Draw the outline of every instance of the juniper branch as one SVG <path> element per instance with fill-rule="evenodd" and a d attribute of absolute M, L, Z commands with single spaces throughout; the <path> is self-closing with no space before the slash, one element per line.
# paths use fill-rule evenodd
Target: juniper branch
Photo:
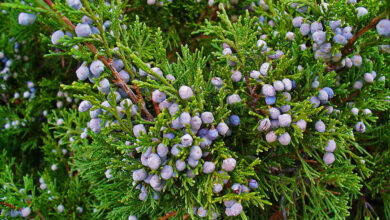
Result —
<path fill-rule="evenodd" d="M 150 121 L 154 119 L 153 118 L 152 114 L 147 110 L 145 103 L 142 99 L 137 98 L 137 97 L 120 76 L 115 67 L 111 58 L 106 59 L 104 56 L 98 56 L 99 60 L 103 62 L 106 67 L 108 67 L 114 76 L 115 79 L 113 81 L 116 85 L 123 89 L 129 96 L 132 100 L 133 102 L 138 103 L 139 100 L 141 100 L 142 104 L 141 112 L 145 115 L 146 119 Z M 87 42 L 83 43 L 95 54 L 98 54 L 98 51 L 95 46 Z M 64 22 L 68 24 L 74 31 L 75 27 L 69 19 L 65 16 L 61 16 Z M 45 1 L 50 7 L 53 10 L 57 13 L 59 13 L 53 8 L 53 4 L 51 0 L 45 0 Z"/>
<path fill-rule="evenodd" d="M 379 22 L 381 20 L 385 17 L 383 16 L 380 16 L 373 18 L 369 24 L 353 36 L 343 48 L 341 51 L 343 57 L 344 57 L 352 52 L 352 47 L 355 42 L 358 38 L 360 36 L 372 28 L 375 28 L 376 26 Z M 334 66 L 332 62 L 329 62 L 329 63 L 325 69 L 325 73 L 332 71 L 340 67 L 342 67 L 341 66 L 337 64 L 335 65 Z"/>

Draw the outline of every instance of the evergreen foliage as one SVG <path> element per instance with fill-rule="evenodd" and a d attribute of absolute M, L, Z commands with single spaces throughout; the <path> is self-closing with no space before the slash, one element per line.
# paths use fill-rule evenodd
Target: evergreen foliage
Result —
<path fill-rule="evenodd" d="M 202 0 L 165 1 L 143 0 L 128 1 L 46 0 L 17 0 L 0 3 L 2 9 L 0 29 L 1 71 L 0 142 L 2 149 L 0 157 L 0 188 L 1 218 L 68 219 L 276 219 L 390 219 L 389 173 L 390 103 L 389 77 L 390 39 L 389 2 L 372 0 L 313 1 L 301 0 L 270 1 Z"/>

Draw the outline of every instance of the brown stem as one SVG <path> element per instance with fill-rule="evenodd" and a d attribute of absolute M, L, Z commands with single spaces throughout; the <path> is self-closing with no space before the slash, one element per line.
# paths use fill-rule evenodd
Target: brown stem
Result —
<path fill-rule="evenodd" d="M 160 114 L 160 110 L 158 104 L 157 103 L 153 101 L 152 96 L 152 91 L 151 93 L 151 97 L 150 95 L 149 99 L 153 104 L 153 105 L 157 116 L 158 115 Z"/>
<path fill-rule="evenodd" d="M 0 93 L 0 98 L 3 102 L 8 103 L 7 95 L 3 93 Z"/>
<path fill-rule="evenodd" d="M 370 29 L 376 27 L 376 26 L 382 18 L 383 17 L 380 16 L 373 18 L 369 24 L 352 37 L 344 47 L 341 52 L 345 55 L 346 54 L 348 54 L 352 52 L 352 47 L 354 43 L 360 35 L 364 34 L 366 32 Z"/>
<path fill-rule="evenodd" d="M 12 205 L 12 204 L 1 201 L 0 200 L 0 204 L 5 205 L 3 206 L 7 206 L 13 209 L 16 209 L 16 206 Z M 20 208 L 19 208 L 20 210 L 22 209 Z"/>
<path fill-rule="evenodd" d="M 168 212 L 165 216 L 157 218 L 159 219 L 157 220 L 164 220 L 174 217 L 176 215 L 176 211 L 172 211 L 174 212 Z M 189 216 L 190 215 L 187 215 L 183 216 L 183 219 L 187 219 Z"/>
<path fill-rule="evenodd" d="M 16 209 L 20 211 L 23 209 L 21 208 L 16 208 L 16 206 L 12 205 L 12 204 L 1 201 L 0 200 L 0 204 L 2 204 L 2 205 L 10 207 L 12 209 Z M 45 219 L 41 213 L 40 214 L 39 210 L 35 209 L 35 210 L 42 220 L 43 220 Z M 32 202 L 29 200 L 27 200 L 27 203 L 29 204 Z"/>
<path fill-rule="evenodd" d="M 354 97 L 358 95 L 360 92 L 360 90 L 358 90 L 352 93 L 347 97 L 343 99 L 342 100 L 341 106 L 342 105 L 349 101 Z"/>
<path fill-rule="evenodd" d="M 334 191 L 330 190 L 328 190 L 329 192 L 336 195 L 340 195 L 342 193 Z"/>
<path fill-rule="evenodd" d="M 53 6 L 53 2 L 50 0 L 45 0 L 45 1 L 50 7 L 51 8 L 62 17 L 63 21 L 69 25 L 72 29 L 75 29 L 75 27 L 72 23 L 67 17 L 63 16 L 61 15 L 63 14 L 56 12 L 58 11 L 54 9 Z"/>
<path fill-rule="evenodd" d="M 214 9 L 212 14 L 211 15 L 209 20 L 212 20 L 218 17 L 216 16 L 217 14 L 218 6 L 217 5 L 213 7 Z"/>
<path fill-rule="evenodd" d="M 35 209 L 35 210 L 39 216 L 40 216 L 41 220 L 45 220 L 45 219 L 38 209 Z M 31 204 L 31 201 L 29 200 L 26 201 L 28 202 L 26 203 Z"/>
<path fill-rule="evenodd" d="M 110 59 L 107 60 L 104 56 L 98 56 L 99 60 L 103 62 L 106 67 L 108 67 L 114 76 L 115 79 L 113 81 L 115 84 L 121 88 L 127 93 L 134 103 L 138 103 L 138 101 L 141 100 L 142 104 L 141 111 L 148 121 L 149 120 L 153 120 L 153 116 L 151 114 L 147 109 L 145 103 L 140 94 L 139 95 L 140 99 L 139 99 L 137 97 L 120 76 L 115 67 L 112 60 Z M 87 42 L 83 43 L 95 54 L 99 53 L 95 46 Z M 67 17 L 63 16 L 59 13 L 62 17 L 63 21 L 69 25 L 72 29 L 75 29 L 75 27 L 72 23 Z M 53 2 L 50 0 L 45 0 L 46 3 L 56 12 L 57 12 L 53 7 Z"/>
<path fill-rule="evenodd" d="M 266 109 L 262 109 L 258 110 L 256 108 L 256 104 L 259 99 L 260 99 L 261 95 L 262 94 L 256 94 L 255 92 L 258 86 L 259 85 L 255 85 L 253 88 L 250 84 L 249 77 L 247 76 L 245 76 L 245 80 L 247 85 L 247 87 L 249 91 L 251 99 L 251 101 L 247 103 L 251 109 L 252 108 L 256 113 L 261 113 L 265 115 L 267 114 L 267 110 Z"/>

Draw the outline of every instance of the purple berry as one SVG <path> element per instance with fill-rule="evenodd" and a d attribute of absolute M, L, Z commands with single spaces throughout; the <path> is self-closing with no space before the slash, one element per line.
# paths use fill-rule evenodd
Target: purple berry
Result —
<path fill-rule="evenodd" d="M 236 160 L 233 158 L 228 158 L 224 160 L 223 159 L 222 168 L 222 169 L 228 172 L 230 172 L 234 170 L 236 166 Z"/>
<path fill-rule="evenodd" d="M 253 189 L 257 189 L 258 188 L 258 184 L 256 180 L 255 179 L 251 179 L 249 182 L 249 187 Z"/>
<path fill-rule="evenodd" d="M 212 162 L 207 161 L 207 162 L 204 163 L 203 168 L 203 173 L 209 174 L 213 172 L 214 172 L 215 168 L 215 164 Z"/>

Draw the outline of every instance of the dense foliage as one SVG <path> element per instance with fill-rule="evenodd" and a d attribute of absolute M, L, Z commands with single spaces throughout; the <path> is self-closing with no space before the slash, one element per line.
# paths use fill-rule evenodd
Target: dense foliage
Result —
<path fill-rule="evenodd" d="M 42 0 L 10 1 L 1 2 L 0 69 L 0 147 L 0 190 L 1 218 L 68 219 L 266 219 L 390 219 L 389 169 L 390 119 L 390 90 L 387 82 L 390 77 L 390 38 L 389 1 L 365 0 L 314 1 L 300 0 L 261 1 L 214 0 L 138 0 L 132 1 Z"/>

